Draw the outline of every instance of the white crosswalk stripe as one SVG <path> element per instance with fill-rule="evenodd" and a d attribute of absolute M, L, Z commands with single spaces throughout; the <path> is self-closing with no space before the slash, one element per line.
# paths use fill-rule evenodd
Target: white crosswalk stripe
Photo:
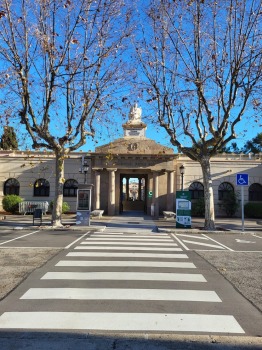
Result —
<path fill-rule="evenodd" d="M 129 331 L 166 331 L 173 332 L 177 331 L 188 332 L 202 332 L 231 333 L 241 334 L 245 333 L 233 316 L 227 315 L 191 314 L 172 314 L 150 313 L 96 313 L 90 312 L 86 313 L 80 312 L 6 312 L 0 318 L 0 328 L 2 324 L 8 329 L 18 328 L 23 329 L 42 329 L 65 330 L 90 330 Z"/>
<path fill-rule="evenodd" d="M 140 280 L 145 281 L 176 281 L 199 282 L 206 282 L 206 279 L 200 274 L 178 273 L 154 273 L 132 272 L 48 272 L 41 278 L 44 280 L 106 280 L 129 280 L 136 281 Z"/>
<path fill-rule="evenodd" d="M 128 245 L 129 247 L 132 243 L 132 246 L 144 246 L 148 247 L 155 246 L 159 247 L 166 246 L 164 247 L 171 246 L 177 246 L 177 244 L 173 242 L 169 243 L 170 242 L 166 243 L 153 242 L 155 243 L 147 242 L 142 242 L 138 240 L 134 241 L 134 240 L 129 243 L 130 242 L 109 242 L 105 241 L 101 242 L 94 240 L 90 241 L 86 241 L 79 243 L 82 245 L 89 245 L 87 246 L 94 245 L 101 245 L 105 246 L 110 245 L 110 246 L 114 244 L 115 245 L 120 245 L 124 246 Z"/>
<path fill-rule="evenodd" d="M 223 300 L 219 294 L 209 288 L 207 279 L 201 273 L 197 273 L 197 266 L 188 260 L 188 256 L 169 235 L 147 233 L 145 229 L 141 234 L 114 232 L 109 229 L 102 233 L 96 233 L 74 244 L 63 258 L 55 264 L 52 270 L 47 272 L 41 277 L 40 286 L 33 286 L 21 295 L 19 302 L 23 304 L 22 311 L 12 310 L 3 313 L 0 317 L 0 329 L 82 330 L 93 331 L 166 332 L 241 334 L 245 333 L 233 315 L 223 314 L 223 308 L 219 311 L 219 305 L 223 305 Z M 183 313 L 183 303 L 191 303 L 190 312 Z M 34 311 L 29 303 L 34 303 Z M 70 312 L 65 304 L 70 304 Z M 53 307 L 51 312 L 48 302 Z M 209 309 L 218 311 L 211 313 Z"/>
<path fill-rule="evenodd" d="M 175 259 L 185 259 L 189 257 L 185 254 L 179 253 L 176 254 L 166 253 L 165 254 L 144 252 L 142 253 L 120 253 L 116 252 L 112 253 L 108 252 L 71 252 L 67 254 L 67 256 L 72 257 L 95 257 L 99 258 L 104 257 L 113 257 L 120 258 L 118 257 L 127 258 L 156 258 Z"/>
<path fill-rule="evenodd" d="M 152 289 L 126 289 L 106 288 L 102 289 L 94 288 L 90 289 L 86 288 L 30 288 L 20 299 L 69 299 L 92 300 L 156 300 L 179 301 L 217 302 L 221 302 L 221 300 L 214 291 L 190 290 L 174 290 Z"/>
<path fill-rule="evenodd" d="M 163 251 L 182 251 L 182 249 L 177 247 L 170 248 L 162 247 L 148 247 L 142 246 L 144 247 L 131 245 L 129 246 L 104 246 L 105 247 L 97 246 L 92 245 L 94 246 L 89 245 L 91 246 L 78 246 L 74 248 L 77 250 L 118 250 L 125 251 L 129 250 L 134 251 L 158 251 L 158 252 Z"/>
<path fill-rule="evenodd" d="M 61 260 L 55 265 L 58 266 L 63 266 L 68 267 L 72 266 L 85 267 L 96 267 L 100 266 L 105 267 L 103 266 L 112 267 L 145 267 L 166 268 L 180 268 L 195 269 L 196 267 L 193 263 L 187 262 L 178 262 L 146 261 L 126 261 L 122 260 L 118 261 L 108 260 L 95 261 L 79 260 Z"/>
<path fill-rule="evenodd" d="M 141 238 L 141 239 L 137 237 L 131 238 L 129 236 L 125 237 L 126 236 L 115 238 L 117 237 L 111 238 L 106 237 L 104 238 L 95 238 L 91 236 L 90 239 L 87 240 L 91 242 L 96 241 L 106 242 L 113 241 L 122 241 L 127 242 L 125 241 L 136 242 L 146 242 L 144 243 L 154 242 L 161 243 L 165 242 L 166 244 L 173 243 L 174 243 L 172 239 L 168 238 L 164 239 L 150 238 Z"/>

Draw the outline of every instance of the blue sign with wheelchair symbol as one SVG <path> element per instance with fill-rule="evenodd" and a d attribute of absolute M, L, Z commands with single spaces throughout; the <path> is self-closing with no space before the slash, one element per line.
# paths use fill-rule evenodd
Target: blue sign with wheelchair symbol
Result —
<path fill-rule="evenodd" d="M 236 185 L 241 186 L 248 186 L 249 182 L 249 175 L 247 174 L 236 174 Z"/>

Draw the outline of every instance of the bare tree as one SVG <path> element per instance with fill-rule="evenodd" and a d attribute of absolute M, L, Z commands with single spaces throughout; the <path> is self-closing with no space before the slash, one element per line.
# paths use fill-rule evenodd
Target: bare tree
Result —
<path fill-rule="evenodd" d="M 170 137 L 170 142 L 191 159 L 199 162 L 202 167 L 205 202 L 205 229 L 211 230 L 215 229 L 215 222 L 210 159 L 230 141 L 236 138 L 236 128 L 245 112 L 249 114 L 251 123 L 257 123 L 259 118 L 254 116 L 256 112 L 256 107 L 261 104 L 258 93 L 261 87 L 262 65 L 261 37 L 262 25 L 262 2 L 258 0 L 227 0 L 223 1 L 203 0 L 178 1 L 168 0 L 150 0 L 146 9 L 141 14 L 143 22 L 142 30 L 136 43 L 136 56 L 141 68 L 141 83 L 145 94 L 155 112 L 157 122 L 164 128 Z"/>
<path fill-rule="evenodd" d="M 12 115 L 19 115 L 20 123 L 24 125 L 32 140 L 32 148 L 37 149 L 42 148 L 53 151 L 56 157 L 56 188 L 52 220 L 53 226 L 60 226 L 62 209 L 64 173 L 64 160 L 70 153 L 86 143 L 86 137 L 93 137 L 96 129 L 98 114 L 100 119 L 105 120 L 113 106 L 114 97 L 119 91 L 120 87 L 124 80 L 125 65 L 120 56 L 125 48 L 125 39 L 129 36 L 128 27 L 130 14 L 124 0 L 4 0 L 0 0 L 0 56 L 1 64 L 0 69 L 5 78 L 6 104 L 12 102 Z"/>

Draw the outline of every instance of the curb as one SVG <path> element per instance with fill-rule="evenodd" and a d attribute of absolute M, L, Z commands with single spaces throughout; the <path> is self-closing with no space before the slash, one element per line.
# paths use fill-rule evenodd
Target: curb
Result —
<path fill-rule="evenodd" d="M 107 226 L 78 226 L 80 227 L 74 226 L 69 226 L 65 225 L 65 227 L 61 227 L 43 226 L 19 226 L 13 227 L 13 230 L 37 230 L 43 230 L 64 231 L 80 231 L 78 230 L 85 231 L 104 231 L 106 227 Z M 8 227 L 9 229 L 11 228 L 9 227 Z"/>
<path fill-rule="evenodd" d="M 202 233 L 209 234 L 229 234 L 227 233 L 234 234 L 244 234 L 246 233 L 244 230 L 244 232 L 236 230 L 228 230 L 230 229 L 222 230 L 210 231 L 195 229 L 184 229 L 168 228 L 164 228 L 158 227 L 157 230 L 157 232 L 162 233 L 168 233 L 187 234 L 204 234 Z M 254 233 L 252 232 L 248 231 L 248 233 Z"/>

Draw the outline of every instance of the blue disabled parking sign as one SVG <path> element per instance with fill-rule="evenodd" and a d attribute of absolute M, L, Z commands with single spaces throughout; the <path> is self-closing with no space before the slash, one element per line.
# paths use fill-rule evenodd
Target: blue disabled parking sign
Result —
<path fill-rule="evenodd" d="M 249 175 L 247 174 L 240 173 L 236 174 L 236 185 L 241 186 L 248 186 L 249 182 Z"/>

